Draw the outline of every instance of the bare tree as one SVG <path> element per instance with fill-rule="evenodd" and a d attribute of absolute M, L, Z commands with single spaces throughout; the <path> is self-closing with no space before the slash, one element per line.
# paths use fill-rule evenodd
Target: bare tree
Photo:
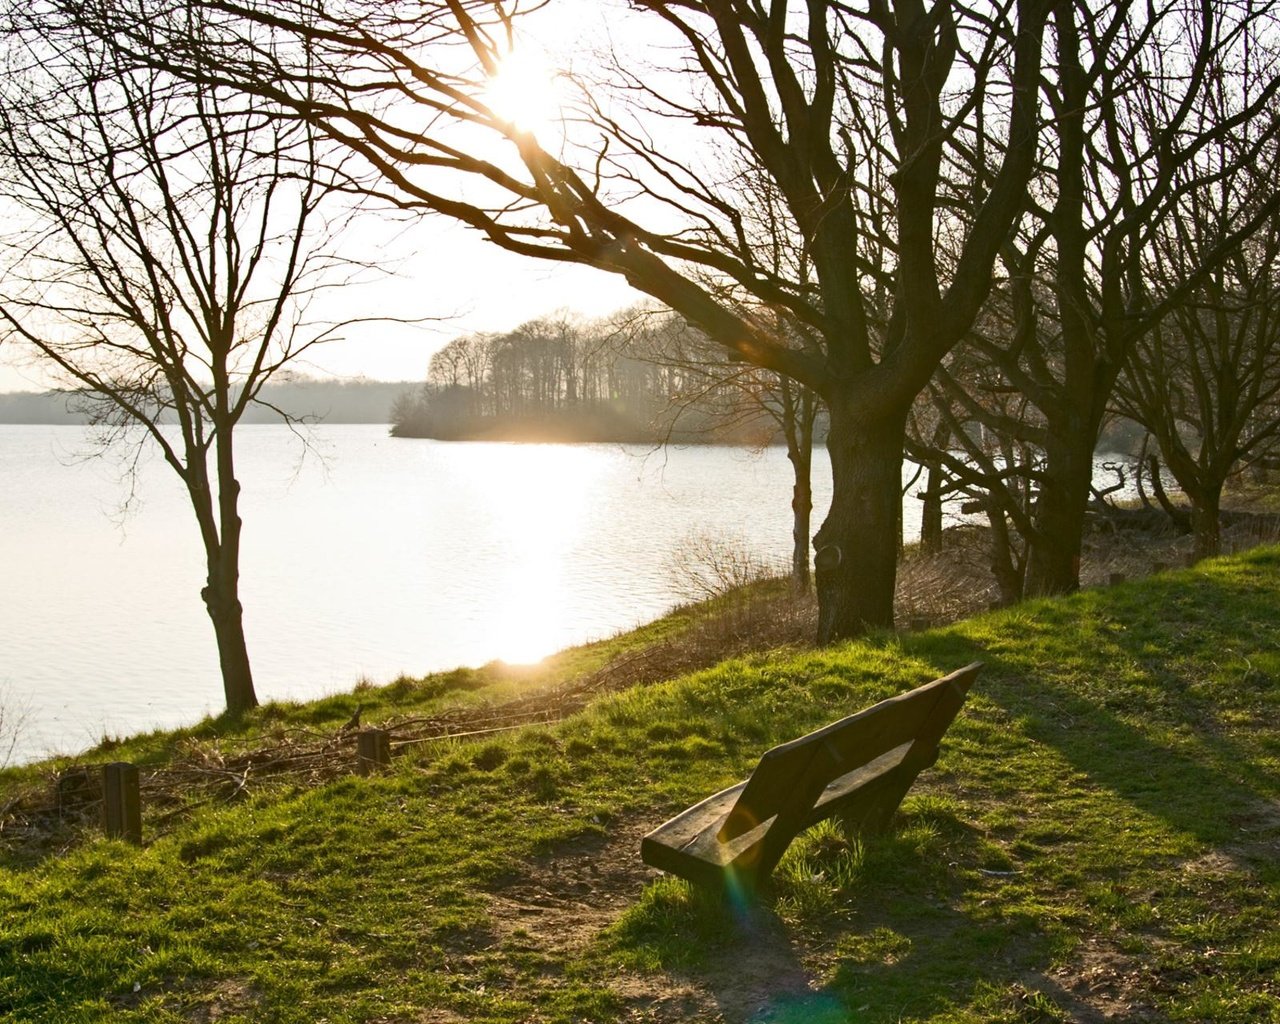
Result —
<path fill-rule="evenodd" d="M 726 350 L 678 316 L 666 314 L 665 329 L 656 330 L 656 344 L 648 347 L 649 358 L 680 373 L 680 386 L 670 389 L 670 433 L 678 422 L 693 418 L 711 439 L 726 436 L 762 448 L 782 438 L 792 469 L 792 540 L 791 577 L 796 589 L 807 591 L 811 585 L 812 446 L 822 403 L 815 393 L 785 375 L 726 357 Z M 796 334 L 796 328 L 779 319 L 774 328 L 776 338 Z"/>
<path fill-rule="evenodd" d="M 303 121 L 276 118 L 260 101 L 212 84 L 198 85 L 129 61 L 109 40 L 44 14 L 14 8 L 6 16 L 3 39 L 8 70 L 0 94 L 0 175 L 22 215 L 8 236 L 0 288 L 0 317 L 7 338 L 31 346 L 92 408 L 111 436 L 153 443 L 184 485 L 203 540 L 207 577 L 201 594 L 216 635 L 227 711 L 238 715 L 258 703 L 243 631 L 240 592 L 241 523 L 233 430 L 274 373 L 325 337 L 326 327 L 306 324 L 306 307 L 319 288 L 336 283 L 331 271 L 355 266 L 324 254 L 342 219 L 324 219 L 321 206 L 335 187 L 350 184 L 322 167 L 315 131 Z M 183 24 L 187 44 L 198 50 L 206 25 L 195 12 Z"/>
<path fill-rule="evenodd" d="M 720 396 L 720 422 L 763 423 L 768 430 L 758 443 L 772 443 L 781 434 L 792 469 L 792 580 L 797 589 L 807 591 L 811 584 L 812 465 L 814 434 L 823 400 L 812 389 L 775 370 L 755 366 L 698 330 L 683 330 L 675 333 L 676 346 L 666 346 L 658 357 L 692 375 L 692 393 L 677 406 L 706 405 L 705 396 Z M 718 200 L 735 211 L 738 248 L 775 278 L 802 282 L 814 279 L 813 261 L 804 237 L 799 236 L 788 214 L 786 200 L 768 171 L 747 151 L 728 155 L 724 169 L 728 177 L 717 187 Z M 731 280 L 718 280 L 713 273 L 702 273 L 700 283 L 726 303 L 751 314 L 756 323 L 770 328 L 774 343 L 822 358 L 823 346 L 810 327 L 790 316 L 784 307 L 765 305 Z M 868 276 L 883 282 L 889 278 L 884 236 L 864 242 L 863 253 Z"/>
<path fill-rule="evenodd" d="M 542 140 L 486 103 L 486 86 L 515 42 L 514 5 L 453 0 L 407 5 L 328 0 L 292 4 L 191 0 L 221 18 L 222 41 L 197 53 L 167 26 L 188 4 L 77 3 L 74 9 L 100 32 L 181 73 L 215 78 L 273 99 L 364 156 L 399 202 L 452 215 L 510 251 L 610 270 L 673 309 L 748 363 L 785 374 L 820 395 L 829 410 L 833 501 L 815 541 L 820 640 L 829 641 L 892 623 L 900 513 L 900 472 L 906 415 L 940 360 L 967 331 L 991 287 L 993 261 L 1026 200 L 1042 124 L 1037 91 L 1050 0 L 971 5 L 917 0 L 761 4 L 755 0 L 636 1 L 635 13 L 666 31 L 675 67 L 660 70 L 634 62 L 616 91 L 592 82 L 575 114 L 588 125 L 564 140 Z M 714 163 L 659 141 L 672 128 L 746 154 L 775 183 L 794 237 L 802 240 L 813 272 L 803 280 L 774 272 L 744 244 L 739 211 L 720 198 Z M 941 203 L 944 183 L 976 148 L 995 158 L 968 187 L 966 216 L 955 218 Z M 782 346 L 756 315 L 758 305 L 781 309 L 821 340 L 817 354 Z M 314 67 L 294 60 L 302 41 L 325 51 L 324 96 Z M 881 274 L 869 249 L 892 253 L 888 276 Z M 291 42 L 264 43 L 264 32 Z"/>
<path fill-rule="evenodd" d="M 1196 556 L 1205 557 L 1219 553 L 1221 497 L 1229 477 L 1272 452 L 1280 433 L 1280 220 L 1274 215 L 1261 231 L 1237 245 L 1207 274 L 1196 273 L 1243 210 L 1255 207 L 1274 191 L 1276 147 L 1271 147 L 1269 159 L 1241 161 L 1234 151 L 1249 148 L 1246 135 L 1238 134 L 1220 141 L 1211 160 L 1221 172 L 1213 187 L 1187 193 L 1177 218 L 1171 218 L 1162 230 L 1146 267 L 1152 281 L 1182 281 L 1195 274 L 1196 281 L 1161 324 L 1137 342 L 1118 386 L 1116 403 L 1121 412 L 1143 425 L 1159 445 L 1165 464 L 1192 505 L 1191 520 Z"/>
<path fill-rule="evenodd" d="M 959 374 L 941 366 L 934 384 L 965 436 L 997 439 L 1004 456 L 979 476 L 980 452 L 967 444 L 967 466 L 953 465 L 1008 516 L 1026 546 L 1021 579 L 1005 595 L 1061 593 L 1077 588 L 1085 513 L 1091 496 L 1094 451 L 1118 375 L 1148 330 L 1273 215 L 1280 193 L 1256 194 L 1252 206 L 1236 205 L 1215 225 L 1217 235 L 1173 274 L 1150 275 L 1152 252 L 1200 198 L 1216 191 L 1231 168 L 1274 159 L 1275 102 L 1280 86 L 1273 58 L 1258 39 L 1275 30 L 1274 4 L 1204 0 L 1150 11 L 1131 4 L 1057 3 L 1052 19 L 1052 53 L 1041 88 L 1056 119 L 1019 233 L 1002 248 L 1000 292 L 976 324 Z M 974 376 L 974 359 L 986 361 L 988 368 Z"/>

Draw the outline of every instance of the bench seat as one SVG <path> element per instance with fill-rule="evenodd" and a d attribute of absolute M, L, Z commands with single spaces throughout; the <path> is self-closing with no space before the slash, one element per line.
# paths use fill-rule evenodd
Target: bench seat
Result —
<path fill-rule="evenodd" d="M 649 833 L 642 841 L 641 854 L 645 863 L 700 884 L 754 887 L 771 872 L 796 834 L 836 814 L 854 829 L 871 832 L 883 830 L 919 772 L 936 761 L 941 737 L 956 715 L 981 666 L 975 663 L 950 675 L 881 702 L 854 715 L 765 752 L 751 777 L 694 805 Z"/>

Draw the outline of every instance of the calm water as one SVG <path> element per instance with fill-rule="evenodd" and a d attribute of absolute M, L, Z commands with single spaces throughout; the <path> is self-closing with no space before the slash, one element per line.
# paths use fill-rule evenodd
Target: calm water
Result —
<path fill-rule="evenodd" d="M 729 539 L 785 564 L 790 546 L 790 467 L 781 449 L 689 448 L 655 452 L 645 447 L 441 443 L 389 438 L 384 426 L 346 425 L 314 428 L 308 448 L 285 426 L 247 426 L 238 434 L 245 528 L 242 568 L 246 631 L 260 698 L 305 698 L 349 688 L 362 677 L 375 681 L 500 658 L 521 662 L 652 619 L 683 599 L 670 568 L 673 550 L 697 533 Z M 81 749 L 103 736 L 193 721 L 221 706 L 214 638 L 199 597 L 204 571 L 194 519 L 175 475 L 157 457 L 142 460 L 130 508 L 119 514 L 129 488 L 119 458 L 78 460 L 90 447 L 81 427 L 0 426 L 0 708 L 26 712 L 14 758 Z M 824 514 L 830 490 L 828 469 L 815 470 L 816 507 Z"/>

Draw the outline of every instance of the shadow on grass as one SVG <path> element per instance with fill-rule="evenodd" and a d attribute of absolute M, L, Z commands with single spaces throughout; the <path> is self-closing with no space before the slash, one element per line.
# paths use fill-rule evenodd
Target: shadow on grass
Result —
<path fill-rule="evenodd" d="M 910 650 L 946 667 L 981 658 L 987 666 L 974 691 L 1002 708 L 1026 738 L 1056 751 L 1093 784 L 1104 787 L 1135 808 L 1206 844 L 1218 844 L 1232 838 L 1232 819 L 1255 813 L 1259 805 L 1276 799 L 1276 778 L 1250 746 L 1221 725 L 1222 712 L 1257 710 L 1262 691 L 1274 682 L 1262 678 L 1240 686 L 1188 675 L 1229 656 L 1244 659 L 1271 643 L 1257 623 L 1275 621 L 1269 597 L 1244 584 L 1237 591 L 1221 579 L 1200 587 L 1184 573 L 1169 580 L 1146 581 L 1141 591 L 1114 597 L 1100 590 L 1078 595 L 1066 609 L 1062 602 L 1032 604 L 990 620 L 984 629 L 946 631 L 913 639 Z M 1115 666 L 1114 674 L 1087 675 L 1081 667 L 1101 662 Z M 1078 660 L 1071 644 L 1089 645 L 1089 655 Z M 1102 625 L 1082 638 L 1079 622 Z M 1202 647 L 1213 643 L 1212 656 Z"/>
<path fill-rule="evenodd" d="M 879 901 L 839 932 L 830 967 L 813 973 L 802 964 L 799 945 L 775 910 L 757 907 L 749 919 L 738 918 L 718 936 L 716 948 L 708 951 L 698 967 L 672 970 L 673 979 L 706 992 L 727 1024 L 789 1024 L 793 1022 L 897 1021 L 905 1017 L 926 1019 L 954 1004 L 971 1002 L 984 987 L 1006 989 L 1031 976 L 1045 975 L 1052 943 L 1031 914 L 982 921 L 954 908 L 930 905 L 900 891 L 891 907 Z M 1064 1009 L 1073 1009 L 1068 997 L 1055 1001 Z"/>
<path fill-rule="evenodd" d="M 632 912 L 649 927 L 630 934 L 634 952 L 712 997 L 727 1022 L 926 1019 L 962 1005 L 999 1019 L 1102 1021 L 1103 1013 L 1050 970 L 1077 938 L 1092 904 L 1105 917 L 1128 912 L 1105 905 L 1087 879 L 1096 873 L 1156 866 L 1167 856 L 1185 856 L 1195 843 L 1218 847 L 1237 838 L 1237 823 L 1277 796 L 1276 780 L 1263 755 L 1262 725 L 1273 711 L 1275 680 L 1257 669 L 1280 637 L 1271 588 L 1262 577 L 1280 564 L 1275 554 L 1261 554 L 1238 564 L 1184 573 L 1053 602 L 1041 602 L 901 641 L 909 653 L 928 659 L 940 674 L 977 658 L 987 663 L 971 705 L 944 746 L 954 751 L 944 764 L 967 792 L 1012 829 L 1006 848 L 1030 867 L 1008 887 L 988 887 L 969 870 L 947 874 L 946 866 L 985 864 L 993 849 L 956 818 L 944 823 L 946 850 L 914 850 L 899 837 L 873 841 L 882 867 L 837 899 L 838 907 L 795 912 L 781 899 L 766 904 L 749 928 L 722 909 L 692 906 L 679 892 L 658 890 Z M 987 756 L 966 762 L 965 745 Z"/>
<path fill-rule="evenodd" d="M 956 868 L 981 861 L 988 855 L 982 835 L 952 814 L 930 810 L 901 817 L 895 834 L 863 840 L 835 839 L 835 829 L 822 828 L 801 838 L 775 876 L 775 885 L 756 903 L 747 905 L 667 877 L 648 887 L 637 906 L 611 930 L 611 954 L 629 965 L 667 972 L 676 982 L 705 993 L 728 1024 L 789 1024 L 793 1022 L 896 1021 L 904 1017 L 923 1018 L 979 998 L 983 989 L 1006 989 L 1047 972 L 1056 926 L 1029 909 L 1002 910 L 984 904 L 972 878 Z M 1066 997 L 1054 1002 L 1070 1010 Z"/>

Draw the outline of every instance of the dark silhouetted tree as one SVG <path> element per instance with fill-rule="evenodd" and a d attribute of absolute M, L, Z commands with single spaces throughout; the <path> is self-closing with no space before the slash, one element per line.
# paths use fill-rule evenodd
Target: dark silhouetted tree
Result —
<path fill-rule="evenodd" d="M 967 332 L 991 287 L 993 262 L 1026 201 L 1043 122 L 1037 95 L 1050 0 L 972 6 L 916 0 L 761 5 L 753 0 L 631 4 L 636 16 L 664 29 L 668 69 L 637 57 L 620 83 L 589 82 L 565 139 L 540 139 L 487 104 L 486 86 L 517 38 L 507 7 L 497 3 L 207 2 L 224 32 L 221 44 L 194 49 L 171 27 L 188 5 L 76 4 L 77 14 L 145 59 L 267 97 L 358 152 L 382 175 L 381 191 L 404 204 L 452 215 L 511 252 L 582 263 L 622 275 L 748 363 L 785 374 L 820 395 L 829 411 L 833 501 L 815 541 L 820 641 L 829 641 L 892 623 L 900 515 L 900 470 L 907 412 L 942 358 Z M 775 184 L 791 232 L 806 247 L 808 276 L 797 280 L 760 261 L 739 230 L 741 211 L 720 199 L 718 178 L 724 150 L 741 152 Z M 776 307 L 814 333 L 818 352 L 781 345 L 757 311 Z M 941 200 L 952 191 L 967 195 L 964 217 L 955 217 Z M 991 155 L 967 181 L 957 181 L 975 149 Z M 668 132 L 707 147 L 669 145 Z M 869 251 L 892 254 L 883 268 Z"/>

